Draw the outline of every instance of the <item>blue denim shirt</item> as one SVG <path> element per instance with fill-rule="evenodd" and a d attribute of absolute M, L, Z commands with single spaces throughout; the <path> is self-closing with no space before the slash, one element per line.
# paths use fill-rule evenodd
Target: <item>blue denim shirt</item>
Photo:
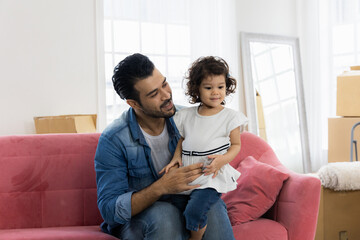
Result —
<path fill-rule="evenodd" d="M 134 110 L 130 108 L 104 130 L 99 139 L 95 159 L 95 166 L 97 186 L 98 206 L 104 222 L 101 226 L 104 232 L 112 233 L 112 230 L 116 227 L 127 222 L 131 219 L 131 198 L 133 193 L 141 190 L 155 182 L 160 177 L 154 168 L 151 157 L 151 149 L 147 144 L 137 122 Z M 178 131 L 172 118 L 166 119 L 169 136 L 169 152 L 173 154 L 180 136 Z"/>

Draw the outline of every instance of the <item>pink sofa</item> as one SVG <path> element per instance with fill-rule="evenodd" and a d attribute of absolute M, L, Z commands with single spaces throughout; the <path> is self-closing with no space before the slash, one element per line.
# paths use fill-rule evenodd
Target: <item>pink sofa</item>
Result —
<path fill-rule="evenodd" d="M 45 135 L 8 136 L 0 137 L 0 240 L 24 239 L 28 240 L 75 239 L 93 240 L 98 239 L 110 240 L 115 238 L 100 231 L 99 225 L 102 221 L 96 202 L 96 188 L 94 166 L 94 155 L 100 134 L 49 134 Z M 237 239 L 247 239 L 251 240 L 270 239 L 309 240 L 314 238 L 319 204 L 320 190 L 320 181 L 315 178 L 291 172 L 282 166 L 269 146 L 255 135 L 248 133 L 242 133 L 242 150 L 232 163 L 234 167 L 238 166 L 241 160 L 250 155 L 260 161 L 271 165 L 288 173 L 291 177 L 286 180 L 275 204 L 264 216 L 256 220 L 233 226 L 234 233 Z"/>
<path fill-rule="evenodd" d="M 96 187 L 94 165 L 94 157 L 97 144 L 100 134 L 51 134 L 50 135 L 0 136 L 0 240 L 16 240 L 20 239 L 33 240 L 70 239 L 96 240 L 101 239 L 105 240 L 118 239 L 100 231 L 99 225 L 102 221 L 96 202 Z"/>

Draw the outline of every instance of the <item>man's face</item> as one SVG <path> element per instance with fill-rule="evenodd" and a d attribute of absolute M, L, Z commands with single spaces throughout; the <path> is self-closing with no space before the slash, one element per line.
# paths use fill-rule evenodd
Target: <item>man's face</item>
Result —
<path fill-rule="evenodd" d="M 140 110 L 146 115 L 155 118 L 169 118 L 175 114 L 175 107 L 172 100 L 172 94 L 171 89 L 165 77 L 155 68 L 152 75 L 149 77 L 139 81 L 134 85 L 135 89 L 139 92 L 140 106 Z"/>

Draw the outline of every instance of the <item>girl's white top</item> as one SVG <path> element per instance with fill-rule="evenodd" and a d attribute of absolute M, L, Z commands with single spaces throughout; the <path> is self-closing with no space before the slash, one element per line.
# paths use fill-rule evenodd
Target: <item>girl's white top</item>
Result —
<path fill-rule="evenodd" d="M 181 109 L 175 113 L 174 120 L 179 131 L 184 140 L 182 146 L 183 152 L 195 154 L 210 151 L 219 148 L 227 144 L 230 144 L 230 132 L 237 127 L 246 125 L 248 121 L 244 114 L 228 108 L 225 108 L 215 115 L 209 116 L 203 116 L 198 113 L 198 106 Z M 226 164 L 219 170 L 218 175 L 214 178 L 212 178 L 213 174 L 207 176 L 203 175 L 193 181 L 190 185 L 200 184 L 201 186 L 197 189 L 214 188 L 220 193 L 225 193 L 236 189 L 237 184 L 236 180 L 240 177 L 240 173 L 228 164 Z M 211 163 L 207 156 L 192 156 L 182 154 L 183 165 L 186 166 L 203 161 L 204 166 Z M 214 154 L 218 155 L 226 153 L 227 149 L 226 149 Z M 187 194 L 191 191 L 183 192 L 183 194 Z"/>

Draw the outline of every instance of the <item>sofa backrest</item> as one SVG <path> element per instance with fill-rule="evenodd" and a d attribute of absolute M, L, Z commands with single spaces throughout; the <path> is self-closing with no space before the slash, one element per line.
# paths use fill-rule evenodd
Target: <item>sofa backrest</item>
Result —
<path fill-rule="evenodd" d="M 31 228 L 69 226 L 98 225 L 103 221 L 97 207 L 96 184 L 94 166 L 94 157 L 100 133 L 91 134 L 55 134 L 12 136 L 0 136 L 0 229 Z"/>
<path fill-rule="evenodd" d="M 235 158 L 230 164 L 235 168 L 237 168 L 240 162 L 248 156 L 252 156 L 259 161 L 273 166 L 277 168 L 281 169 L 286 172 L 288 171 L 278 159 L 275 153 L 269 144 L 257 135 L 245 131 L 241 135 L 241 149 L 239 153 Z"/>

